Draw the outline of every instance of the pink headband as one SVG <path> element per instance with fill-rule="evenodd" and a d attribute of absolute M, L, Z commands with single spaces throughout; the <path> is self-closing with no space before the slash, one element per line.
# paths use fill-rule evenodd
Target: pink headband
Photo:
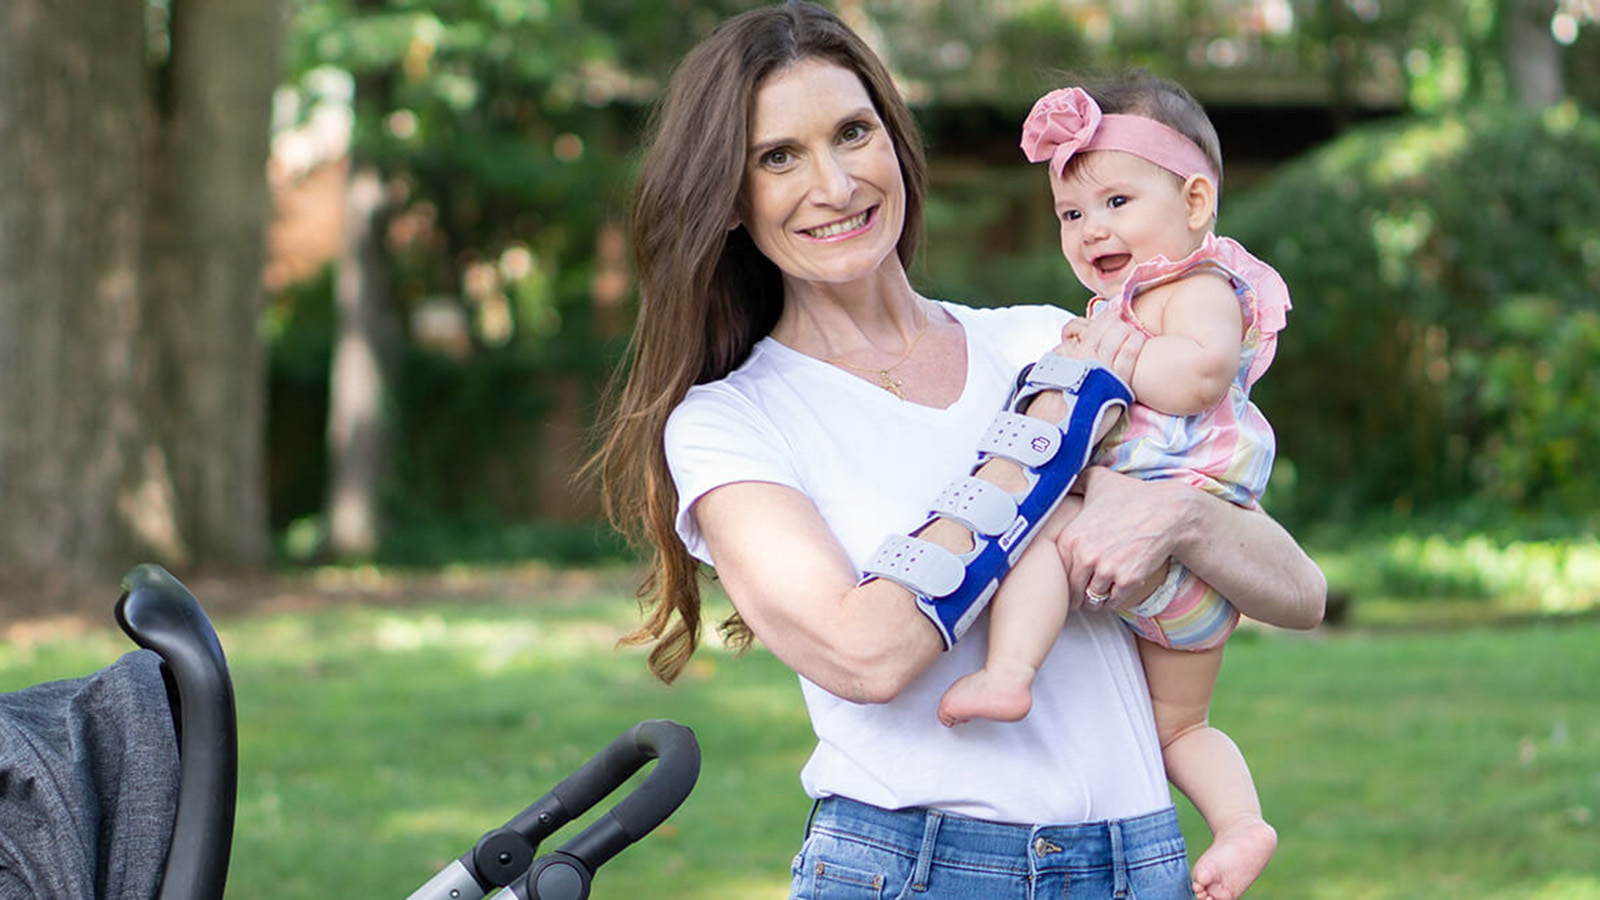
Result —
<path fill-rule="evenodd" d="M 1049 161 L 1052 174 L 1060 174 L 1074 153 L 1101 150 L 1118 150 L 1143 158 L 1184 178 L 1197 174 L 1208 175 L 1214 183 L 1219 181 L 1218 174 L 1204 152 L 1192 141 L 1174 129 L 1144 116 L 1112 114 L 1104 115 L 1095 100 L 1082 90 L 1076 87 L 1054 90 L 1038 100 L 1024 123 L 1021 147 L 1031 163 Z"/>

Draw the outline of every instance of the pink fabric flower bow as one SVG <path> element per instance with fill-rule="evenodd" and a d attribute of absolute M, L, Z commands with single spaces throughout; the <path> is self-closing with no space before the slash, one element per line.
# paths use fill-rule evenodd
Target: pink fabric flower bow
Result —
<path fill-rule="evenodd" d="M 1102 112 L 1095 100 L 1079 87 L 1053 90 L 1039 99 L 1024 122 L 1021 148 L 1031 163 L 1049 161 L 1052 173 L 1060 172 L 1072 155 L 1082 150 L 1093 138 L 1102 120 Z"/>

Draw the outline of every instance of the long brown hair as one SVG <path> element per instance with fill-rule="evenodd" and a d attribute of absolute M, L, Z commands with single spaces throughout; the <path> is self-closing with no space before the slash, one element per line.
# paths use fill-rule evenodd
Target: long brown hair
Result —
<path fill-rule="evenodd" d="M 748 142 L 748 120 L 757 90 L 770 74 L 804 59 L 823 58 L 857 74 L 895 146 L 905 186 L 906 211 L 896 254 L 908 269 L 921 240 L 927 171 L 920 134 L 887 69 L 867 45 L 833 14 L 813 3 L 792 1 L 731 17 L 687 54 L 674 72 L 663 102 L 655 109 L 634 194 L 630 226 L 634 262 L 639 284 L 639 310 L 629 349 L 630 365 L 613 380 L 602 421 L 603 441 L 589 468 L 600 475 L 606 513 L 617 530 L 652 550 L 652 566 L 638 593 L 647 621 L 624 641 L 655 644 L 648 664 L 660 680 L 672 682 L 696 649 L 702 628 L 698 566 L 675 532 L 677 496 L 664 453 L 663 433 L 667 418 L 692 385 L 719 379 L 738 367 L 777 321 L 783 307 L 782 277 L 776 266 L 759 252 L 743 226 L 729 230 L 743 181 Z M 752 635 L 736 615 L 723 626 L 733 646 L 746 647 Z"/>

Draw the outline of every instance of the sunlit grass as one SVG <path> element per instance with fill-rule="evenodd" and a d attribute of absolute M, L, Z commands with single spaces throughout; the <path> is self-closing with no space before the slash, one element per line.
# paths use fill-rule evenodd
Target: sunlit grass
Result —
<path fill-rule="evenodd" d="M 1509 615 L 1572 614 L 1600 610 L 1600 540 L 1592 536 L 1550 541 L 1521 540 L 1501 542 L 1479 534 L 1451 540 L 1433 533 L 1403 533 L 1381 536 L 1359 535 L 1346 540 L 1324 540 L 1311 551 L 1328 576 L 1330 589 L 1353 600 L 1355 623 L 1376 625 L 1446 621 L 1481 621 Z"/>
<path fill-rule="evenodd" d="M 350 604 L 218 617 L 238 696 L 243 755 L 229 900 L 365 895 L 402 898 L 638 720 L 669 717 L 694 727 L 705 755 L 700 784 L 673 819 L 600 870 L 595 897 L 782 898 L 808 806 L 796 777 L 813 741 L 791 672 L 759 649 L 740 659 L 709 647 L 671 689 L 649 679 L 642 650 L 613 647 L 637 616 L 625 578 L 598 578 L 583 591 L 529 590 L 465 600 L 449 591 L 399 604 Z M 1231 643 L 1214 717 L 1245 748 L 1282 844 L 1254 897 L 1270 898 L 1453 898 L 1598 900 L 1600 892 L 1594 857 L 1600 834 L 1600 620 L 1571 616 L 1423 630 L 1371 628 L 1306 636 L 1250 631 Z M 109 627 L 0 643 L 0 690 L 91 672 L 128 648 Z M 1192 850 L 1205 846 L 1204 826 L 1184 808 Z M 578 832 L 581 822 L 560 831 L 542 850 L 550 851 Z M 1493 596 L 1471 603 L 1493 609 Z"/>
<path fill-rule="evenodd" d="M 1256 894 L 1265 897 L 1367 897 L 1371 898 L 1585 896 L 1548 890 L 1600 889 L 1592 856 L 1600 836 L 1600 697 L 1593 688 L 1600 665 L 1592 651 L 1600 626 L 1589 621 L 1375 636 L 1354 634 L 1313 641 L 1246 637 L 1232 645 L 1213 719 L 1243 746 L 1260 785 L 1268 816 L 1279 826 L 1282 847 Z M 1204 830 L 1188 829 L 1193 844 L 1204 842 Z"/>
<path fill-rule="evenodd" d="M 311 896 L 320 888 L 403 897 L 488 831 L 521 810 L 633 723 L 648 718 L 673 718 L 697 728 L 705 758 L 702 785 L 671 822 L 601 870 L 598 896 L 752 896 L 786 890 L 788 857 L 807 807 L 794 776 L 809 749 L 805 715 L 790 699 L 792 676 L 762 655 L 735 662 L 713 649 L 671 690 L 651 681 L 641 652 L 613 649 L 635 616 L 631 598 L 613 593 L 576 606 L 543 607 L 537 597 L 491 604 L 345 611 L 225 622 L 222 636 L 232 655 L 241 714 L 241 803 L 231 898 Z M 703 799 L 709 786 L 739 809 L 711 808 Z M 581 821 L 560 832 L 543 850 L 553 850 L 580 830 Z M 785 832 L 777 842 L 767 840 L 762 821 Z"/>

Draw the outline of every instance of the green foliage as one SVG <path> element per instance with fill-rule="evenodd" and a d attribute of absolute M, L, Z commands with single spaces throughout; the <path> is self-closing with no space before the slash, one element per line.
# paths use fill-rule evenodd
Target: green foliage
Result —
<path fill-rule="evenodd" d="M 1274 369 L 1253 394 L 1276 426 L 1284 475 L 1270 498 L 1273 510 L 1318 517 L 1373 508 L 1396 511 L 1468 501 L 1519 515 L 1591 516 L 1600 474 L 1581 463 L 1600 451 L 1600 415 L 1595 414 L 1600 321 L 1600 122 L 1567 105 L 1538 114 L 1499 109 L 1361 128 L 1281 170 L 1256 190 L 1226 202 L 1220 230 L 1240 239 L 1283 272 L 1296 300 Z"/>
<path fill-rule="evenodd" d="M 1017 164 L 1008 169 L 987 169 L 973 173 L 940 173 L 945 177 L 932 185 L 925 209 L 927 244 L 912 274 L 917 285 L 931 296 L 983 306 L 1023 303 L 1057 303 L 1081 313 L 1089 296 L 1060 254 L 1055 219 L 1040 197 L 1049 195 L 1043 169 L 1023 163 L 1019 152 Z"/>
<path fill-rule="evenodd" d="M 272 529 L 280 529 L 322 507 L 326 476 L 326 436 L 329 394 L 329 367 L 334 336 L 332 268 L 325 268 L 316 278 L 294 286 L 272 300 L 262 319 L 269 350 L 267 384 L 267 494 Z"/>
<path fill-rule="evenodd" d="M 507 522 L 508 516 L 491 511 L 446 517 L 430 512 L 412 514 L 402 511 L 396 514 L 376 562 L 406 568 L 441 569 L 456 565 L 504 564 L 531 561 L 560 566 L 591 565 L 633 558 L 625 541 L 610 528 L 598 522 L 577 523 L 549 521 Z"/>
<path fill-rule="evenodd" d="M 1522 533 L 1523 527 L 1502 525 L 1498 530 L 1462 529 L 1460 525 L 1435 521 L 1370 521 L 1361 527 L 1312 527 L 1301 537 L 1326 574 L 1332 593 L 1356 600 L 1358 618 L 1363 624 L 1483 618 L 1487 613 L 1520 615 L 1582 611 L 1600 608 L 1600 542 L 1593 533 L 1574 528 L 1565 535 L 1541 539 Z"/>
<path fill-rule="evenodd" d="M 561 393 L 585 405 L 593 401 L 585 386 L 596 379 L 605 356 L 554 341 L 545 344 L 480 348 L 468 361 L 411 346 L 402 355 L 388 415 L 397 435 L 385 497 L 389 527 L 376 561 L 409 566 L 528 559 L 570 563 L 616 558 L 621 552 L 618 540 L 592 523 L 561 524 L 529 518 L 529 510 L 541 509 L 542 492 L 552 480 L 539 478 L 548 455 L 542 428 Z M 334 334 L 327 276 L 293 290 L 270 308 L 266 322 L 272 349 L 269 382 L 269 495 L 282 558 L 295 564 L 314 560 L 321 544 L 329 358 Z"/>
<path fill-rule="evenodd" d="M 448 545 L 435 522 L 520 521 L 549 508 L 539 494 L 556 480 L 544 474 L 571 461 L 540 458 L 547 417 L 580 418 L 618 355 L 629 296 L 622 232 L 634 154 L 644 115 L 671 63 L 724 17 L 756 2 L 639 3 L 620 0 L 300 0 L 285 49 L 289 87 L 297 91 L 302 118 L 328 106 L 349 112 L 354 165 L 378 169 L 388 190 L 382 237 L 393 288 L 386 327 L 404 337 L 389 413 L 396 451 L 387 487 L 392 519 L 407 532 L 383 553 L 437 559 L 421 548 Z M 322 448 L 301 438 L 323 432 L 308 416 L 326 409 L 327 360 L 333 337 L 327 279 L 278 297 L 267 328 L 273 340 L 275 522 L 280 526 L 314 517 L 321 503 Z M 510 537 L 497 543 L 510 549 L 524 542 Z"/>
<path fill-rule="evenodd" d="M 331 72 L 341 72 L 351 83 L 355 154 L 378 162 L 403 198 L 394 218 L 414 226 L 391 238 L 390 248 L 400 259 L 400 294 L 406 306 L 428 295 L 463 296 L 475 316 L 500 315 L 499 306 L 517 294 L 543 296 L 555 310 L 590 302 L 581 278 L 561 278 L 571 270 L 588 271 L 598 227 L 618 215 L 639 90 L 618 66 L 629 39 L 593 25 L 576 2 L 511 3 L 482 0 L 442 3 L 377 0 L 351 5 L 334 2 L 303 3 L 295 18 L 289 44 L 290 81 L 309 92 Z M 527 321 L 550 313 L 513 304 L 511 334 L 518 340 L 537 341 L 551 330 Z"/>
<path fill-rule="evenodd" d="M 407 351 L 395 405 L 399 453 L 389 492 L 406 547 L 444 546 L 441 522 L 520 521 L 537 496 L 539 432 L 549 411 L 588 403 L 619 353 L 630 301 L 621 223 L 645 114 L 681 53 L 725 18 L 767 0 L 297 0 L 286 49 L 286 85 L 300 92 L 303 116 L 325 103 L 349 106 L 356 158 L 382 168 L 392 202 L 387 239 L 401 321 L 444 308 L 465 322 L 465 352 Z M 1493 291 L 1507 308 L 1462 330 L 1421 313 L 1408 322 L 1347 317 L 1336 328 L 1308 325 L 1326 275 L 1303 294 L 1285 343 L 1333 332 L 1372 358 L 1333 373 L 1350 385 L 1406 385 L 1404 393 L 1329 391 L 1325 410 L 1302 408 L 1309 390 L 1283 394 L 1305 418 L 1323 412 L 1341 432 L 1291 433 L 1272 507 L 1281 514 L 1421 503 L 1478 493 L 1516 510 L 1571 513 L 1593 485 L 1578 469 L 1597 427 L 1584 402 L 1595 378 L 1573 363 L 1594 350 L 1594 320 L 1576 312 L 1565 291 L 1520 287 L 1553 279 L 1547 261 L 1592 274 L 1596 250 L 1543 245 L 1538 231 L 1587 207 L 1593 173 L 1592 145 L 1593 122 L 1580 118 L 1561 141 L 1530 134 L 1470 135 L 1468 141 L 1500 140 L 1505 166 L 1439 168 L 1511 202 L 1507 209 L 1444 210 L 1402 174 L 1377 175 L 1382 160 L 1349 160 L 1342 175 L 1305 173 L 1331 195 L 1315 204 L 1262 202 L 1258 234 L 1285 235 L 1310 259 L 1351 236 L 1315 234 L 1319 217 L 1373 237 L 1346 294 L 1365 297 L 1374 279 L 1420 303 L 1407 271 L 1416 252 L 1477 273 L 1434 293 Z M 1303 87 L 1348 61 L 1350 84 L 1375 85 L 1392 97 L 1438 93 L 1460 59 L 1500 80 L 1496 42 L 1505 4 L 1474 2 L 1466 16 L 1444 0 L 1327 6 L 1291 0 L 1270 23 L 1246 2 L 1118 7 L 1028 3 L 1001 12 L 957 0 L 904 4 L 874 2 L 833 5 L 884 54 L 920 115 L 1010 127 L 1056 70 L 1134 61 L 1228 95 L 1242 84 Z M 932 294 L 975 302 L 1054 301 L 1077 307 L 1082 292 L 1054 251 L 1014 255 L 1016 247 L 1054 246 L 1054 237 L 1026 234 L 1050 223 L 1024 214 L 1037 199 L 1037 174 L 1014 161 L 937 186 L 929 205 L 930 252 L 916 275 Z M 278 299 L 267 326 L 274 338 L 271 467 L 275 526 L 314 517 L 321 502 L 330 283 L 324 280 Z M 1319 362 L 1288 352 L 1261 390 L 1268 396 L 1285 377 L 1325 379 Z M 1566 61 L 1572 73 L 1591 69 L 1596 29 L 1586 23 Z M 1392 156 L 1428 156 L 1450 129 L 1476 129 L 1469 117 Z M 1503 238 L 1525 243 L 1487 274 L 1483 248 Z M 1244 227 L 1245 199 L 1229 200 L 1226 228 Z M 1592 80 L 1570 77 L 1570 91 L 1592 106 Z M 1485 80 L 1456 100 L 1499 96 Z M 1439 356 L 1451 370 L 1444 382 L 1427 381 Z M 1517 154 L 1542 140 L 1549 146 L 1526 163 Z M 1527 331 L 1529 320 L 1553 320 L 1564 327 Z"/>

